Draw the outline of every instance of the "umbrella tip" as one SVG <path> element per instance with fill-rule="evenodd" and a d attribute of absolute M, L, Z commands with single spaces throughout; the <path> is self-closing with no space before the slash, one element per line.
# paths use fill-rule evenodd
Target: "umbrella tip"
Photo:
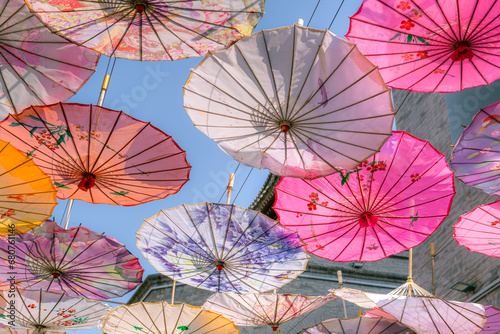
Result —
<path fill-rule="evenodd" d="M 279 124 L 283 133 L 287 133 L 289 131 L 291 124 L 290 122 L 286 121 L 281 121 Z"/>
<path fill-rule="evenodd" d="M 56 272 L 55 271 L 52 275 L 54 279 L 55 279 L 59 278 L 60 274 Z"/>
<path fill-rule="evenodd" d="M 221 271 L 224 267 L 224 262 L 222 261 L 217 261 L 216 266 L 219 271 Z"/>
<path fill-rule="evenodd" d="M 276 326 L 272 326 L 272 330 L 275 331 L 279 330 L 278 329 L 278 327 Z"/>
<path fill-rule="evenodd" d="M 145 9 L 145 6 L 142 4 L 137 4 L 135 7 L 136 11 L 139 13 L 143 13 Z"/>

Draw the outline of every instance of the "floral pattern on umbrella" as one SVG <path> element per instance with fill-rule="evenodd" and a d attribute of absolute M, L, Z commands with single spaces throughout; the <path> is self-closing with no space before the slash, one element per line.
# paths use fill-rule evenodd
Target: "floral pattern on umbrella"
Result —
<path fill-rule="evenodd" d="M 25 233 L 40 225 L 44 220 L 50 216 L 54 208 L 57 204 L 56 197 L 56 191 L 49 177 L 30 159 L 7 142 L 0 141 L 0 236 L 12 235 Z M 3 259 L 7 260 L 8 256 Z"/>
<path fill-rule="evenodd" d="M 298 231 L 299 235 L 308 245 L 308 251 L 320 257 L 335 261 L 375 261 L 406 250 L 423 242 L 440 224 L 448 215 L 455 191 L 453 174 L 447 165 L 445 156 L 434 148 L 429 142 L 421 140 L 405 132 L 395 132 L 379 152 L 353 170 L 309 181 L 295 178 L 283 178 L 276 187 L 276 201 L 274 208 L 284 225 Z"/>
<path fill-rule="evenodd" d="M 110 307 L 100 302 L 87 299 L 83 297 L 68 297 L 64 294 L 49 292 L 45 292 L 41 290 L 22 290 L 16 288 L 14 292 L 7 290 L 0 291 L 0 323 L 12 325 L 30 329 L 34 329 L 36 334 L 46 331 L 52 331 L 63 332 L 69 329 L 86 329 L 98 327 L 101 320 L 111 311 Z M 15 305 L 15 315 L 11 316 L 12 305 Z"/>
<path fill-rule="evenodd" d="M 152 334 L 238 334 L 239 332 L 234 323 L 224 317 L 220 314 L 204 310 L 200 307 L 192 306 L 184 303 L 179 305 L 172 305 L 165 302 L 151 303 L 140 302 L 130 305 L 125 305 L 117 308 L 111 312 L 103 321 L 102 328 L 105 333 L 112 334 L 138 334 L 136 333 Z"/>
<path fill-rule="evenodd" d="M 10 113 L 18 113 L 31 105 L 56 103 L 60 101 L 64 101 L 72 97 L 95 71 L 99 57 L 97 52 L 81 47 L 53 34 L 32 14 L 21 0 L 0 0 L 0 24 L 2 28 L 0 35 L 0 118 L 4 118 Z"/>
<path fill-rule="evenodd" d="M 198 1 L 144 0 L 137 1 L 129 0 L 117 0 L 112 2 L 103 0 L 94 1 L 74 0 L 69 1 L 41 0 L 28 0 L 27 4 L 37 17 L 55 33 L 76 43 L 100 52 L 108 56 L 137 60 L 174 60 L 203 55 L 216 48 L 223 47 L 240 38 L 250 35 L 254 27 L 263 15 L 264 0 L 220 0 Z"/>
<path fill-rule="evenodd" d="M 69 296 L 83 296 L 95 299 L 104 299 L 121 296 L 137 287 L 142 281 L 143 269 L 136 258 L 123 245 L 111 237 L 96 233 L 84 227 L 77 227 L 66 230 L 51 221 L 46 221 L 43 225 L 28 233 L 18 236 L 14 239 L 5 237 L 0 239 L 0 281 L 6 282 L 10 276 L 8 256 L 13 251 L 16 255 L 15 269 L 19 273 L 16 277 L 17 286 L 27 289 L 40 289 L 48 291 L 65 293 Z"/>
<path fill-rule="evenodd" d="M 67 103 L 47 106 L 37 106 L 26 109 L 22 114 L 10 116 L 0 123 L 0 138 L 7 141 L 33 159 L 51 178 L 58 191 L 58 197 L 62 199 L 78 199 L 86 202 L 129 206 L 163 198 L 178 191 L 187 182 L 191 167 L 186 160 L 186 154 L 171 137 L 149 124 L 135 119 L 122 112 L 97 106 Z"/>
<path fill-rule="evenodd" d="M 336 297 L 331 294 L 325 296 L 313 297 L 291 294 L 274 294 L 252 293 L 246 294 L 224 293 L 216 293 L 209 298 L 203 305 L 203 309 L 209 310 L 221 314 L 238 325 L 245 326 L 271 326 L 273 330 L 277 330 L 281 324 L 305 314 L 318 308 L 327 303 Z"/>
<path fill-rule="evenodd" d="M 137 246 L 158 272 L 168 276 L 175 280 L 200 288 L 221 292 L 261 292 L 278 288 L 291 281 L 304 271 L 309 257 L 305 249 L 305 245 L 296 233 L 284 227 L 277 222 L 256 211 L 248 210 L 231 205 L 206 203 L 186 205 L 163 211 L 146 220 L 137 234 Z"/>
<path fill-rule="evenodd" d="M 350 29 L 346 37 L 355 43 L 366 57 L 379 67 L 381 74 L 389 87 L 422 92 L 454 92 L 477 86 L 489 84 L 500 78 L 499 66 L 500 62 L 500 43 L 497 37 L 500 31 L 496 21 L 500 11 L 500 5 L 495 2 L 479 0 L 433 1 L 421 0 L 364 0 L 360 9 L 351 19 Z"/>
<path fill-rule="evenodd" d="M 457 177 L 468 185 L 480 189 L 489 194 L 500 195 L 500 103 L 497 102 L 480 110 L 473 118 L 471 123 L 463 132 L 453 150 L 450 165 L 455 172 Z"/>
<path fill-rule="evenodd" d="M 290 26 L 282 28 L 262 31 L 239 41 L 229 48 L 210 53 L 192 72 L 184 88 L 186 109 L 194 123 L 200 130 L 217 142 L 220 148 L 243 164 L 258 168 L 266 168 L 276 175 L 311 179 L 354 168 L 365 159 L 376 153 L 391 134 L 394 113 L 389 90 L 380 76 L 376 67 L 363 56 L 354 44 L 338 37 L 327 30 L 322 31 L 298 26 Z"/>

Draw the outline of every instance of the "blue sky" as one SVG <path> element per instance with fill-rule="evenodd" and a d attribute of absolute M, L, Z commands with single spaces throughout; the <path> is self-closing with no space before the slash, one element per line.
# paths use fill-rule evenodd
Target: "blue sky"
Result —
<path fill-rule="evenodd" d="M 103 106 L 123 111 L 140 120 L 150 122 L 174 138 L 181 148 L 187 152 L 187 158 L 192 167 L 190 179 L 179 193 L 160 200 L 133 207 L 125 207 L 105 205 L 94 205 L 78 201 L 74 203 L 69 226 L 74 227 L 80 224 L 93 230 L 113 237 L 126 245 L 131 252 L 138 257 L 145 270 L 144 277 L 157 271 L 144 259 L 135 245 L 136 240 L 135 233 L 140 227 L 143 221 L 159 211 L 180 205 L 207 201 L 216 203 L 221 196 L 228 181 L 229 173 L 234 171 L 238 163 L 218 148 L 217 144 L 194 127 L 183 106 L 183 87 L 190 73 L 190 68 L 194 68 L 203 58 L 192 58 L 173 62 L 137 62 L 117 59 Z M 316 4 L 317 0 L 266 0 L 265 14 L 255 30 L 271 29 L 294 24 L 301 17 L 307 25 Z M 102 81 L 109 60 L 102 56 L 97 71 L 86 84 L 69 102 L 96 104 Z M 267 170 L 258 170 L 254 169 L 235 202 L 237 206 L 247 207 L 258 192 L 268 174 Z M 328 27 L 342 0 L 322 0 L 309 27 L 323 29 Z M 354 14 L 361 4 L 362 0 L 347 0 L 344 4 L 330 30 L 339 36 L 343 36 L 348 30 L 349 16 Z M 237 172 L 233 199 L 239 191 L 251 169 L 241 165 Z M 59 224 L 62 219 L 67 201 L 60 201 L 53 214 Z M 99 329 L 72 332 L 76 333 L 101 333 Z M 133 293 L 129 294 L 114 301 L 126 302 Z"/>

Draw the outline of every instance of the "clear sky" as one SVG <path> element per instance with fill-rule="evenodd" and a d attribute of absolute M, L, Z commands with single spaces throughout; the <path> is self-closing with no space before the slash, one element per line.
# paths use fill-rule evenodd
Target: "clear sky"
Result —
<path fill-rule="evenodd" d="M 194 68 L 203 58 L 192 58 L 173 62 L 137 62 L 117 59 L 105 101 L 103 106 L 125 112 L 138 119 L 149 122 L 173 137 L 180 147 L 186 151 L 188 161 L 192 166 L 190 180 L 179 193 L 160 200 L 133 207 L 88 204 L 80 201 L 75 201 L 70 221 L 70 228 L 80 224 L 93 230 L 113 237 L 125 245 L 140 261 L 145 270 L 144 279 L 148 275 L 156 272 L 135 246 L 136 240 L 135 233 L 140 227 L 144 219 L 148 218 L 160 211 L 180 205 L 201 202 L 218 202 L 227 184 L 229 173 L 234 171 L 238 163 L 218 148 L 217 144 L 194 127 L 183 106 L 183 87 L 190 73 L 190 68 Z M 307 25 L 316 4 L 317 0 L 266 0 L 265 14 L 255 30 L 278 28 L 294 24 L 301 17 Z M 108 57 L 101 57 L 97 72 L 93 75 L 82 89 L 69 102 L 96 104 L 102 81 L 108 61 Z M 239 206 L 247 207 L 258 192 L 268 174 L 267 170 L 258 170 L 254 169 L 234 203 Z M 313 28 L 322 29 L 328 28 L 342 0 L 322 0 L 309 26 Z M 330 30 L 339 36 L 343 36 L 348 31 L 349 17 L 359 9 L 362 0 L 346 0 Z M 237 171 L 233 199 L 239 191 L 251 169 L 241 165 Z M 53 212 L 58 224 L 62 220 L 66 202 L 59 200 L 59 204 Z M 100 329 L 72 331 L 72 333 L 101 333 Z M 132 293 L 114 301 L 126 302 Z"/>

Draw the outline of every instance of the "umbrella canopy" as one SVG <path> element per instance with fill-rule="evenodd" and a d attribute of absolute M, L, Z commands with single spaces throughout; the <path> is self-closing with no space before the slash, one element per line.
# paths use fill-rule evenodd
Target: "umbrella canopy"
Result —
<path fill-rule="evenodd" d="M 478 333 L 481 334 L 497 334 L 500 330 L 500 310 L 490 305 L 491 306 L 485 306 L 485 311 L 487 318 L 485 325 L 483 330 Z"/>
<path fill-rule="evenodd" d="M 453 151 L 450 164 L 456 175 L 460 179 L 466 184 L 482 190 L 489 194 L 500 195 L 500 103 L 497 102 L 480 110 L 474 117 L 470 125 L 464 130 Z"/>
<path fill-rule="evenodd" d="M 386 295 L 382 294 L 365 292 L 358 290 L 345 288 L 330 291 L 336 296 L 344 299 L 364 308 L 371 308 L 376 307 L 390 314 L 400 322 L 411 328 L 417 333 L 440 333 L 444 334 L 463 333 L 477 333 L 481 331 L 485 325 L 486 317 L 484 307 L 479 304 L 451 301 L 446 300 L 433 295 L 420 287 L 410 279 L 408 282 Z"/>
<path fill-rule="evenodd" d="M 422 0 L 365 0 L 357 13 L 351 17 L 350 29 L 346 37 L 358 45 L 361 52 L 375 64 L 379 66 L 380 72 L 389 86 L 395 88 L 423 92 L 454 92 L 472 87 L 489 84 L 500 78 L 500 55 L 496 50 L 500 45 L 497 37 L 500 32 L 500 28 L 495 22 L 500 12 L 500 3 L 481 0 L 432 1 Z"/>
<path fill-rule="evenodd" d="M 495 257 L 500 257 L 500 200 L 493 203 L 479 206 L 475 209 L 461 216 L 454 228 L 454 236 L 459 245 L 465 246 L 468 250 Z"/>
<path fill-rule="evenodd" d="M 447 165 L 445 156 L 435 149 L 429 142 L 421 140 L 405 132 L 395 132 L 378 154 L 365 161 L 354 170 L 310 181 L 293 178 L 283 178 L 276 187 L 276 202 L 273 209 L 278 213 L 280 222 L 298 232 L 300 236 L 308 245 L 308 251 L 318 256 L 334 261 L 375 261 L 406 250 L 424 241 L 440 224 L 448 215 L 455 191 L 453 174 Z"/>
<path fill-rule="evenodd" d="M 50 217 L 53 210 L 57 204 L 56 197 L 56 191 L 49 177 L 30 159 L 7 142 L 0 141 L 0 236 L 5 236 L 13 234 L 22 234 L 40 225 L 46 218 Z"/>
<path fill-rule="evenodd" d="M 200 204 L 184 205 L 169 210 L 165 210 L 146 220 L 137 234 L 137 246 L 158 272 L 168 276 L 175 280 L 200 288 L 221 292 L 261 292 L 278 288 L 288 283 L 304 271 L 309 257 L 304 242 L 292 231 L 257 211 L 248 210 L 231 205 L 203 203 Z"/>
<path fill-rule="evenodd" d="M 22 328 L 15 328 L 7 326 L 3 327 L 5 326 L 0 325 L 0 334 L 37 334 L 37 330 Z M 44 331 L 44 334 L 66 334 L 66 332 L 54 331 Z"/>
<path fill-rule="evenodd" d="M 326 296 L 310 297 L 292 294 L 274 294 L 252 293 L 246 294 L 224 293 L 216 293 L 209 298 L 203 305 L 203 309 L 209 310 L 223 315 L 232 321 L 237 325 L 246 326 L 270 326 L 275 332 L 281 324 L 314 310 L 319 307 L 336 298 L 330 294 Z"/>
<path fill-rule="evenodd" d="M 389 91 L 374 65 L 365 59 L 353 43 L 337 37 L 327 30 L 323 31 L 297 26 L 263 31 L 242 39 L 226 50 L 219 50 L 208 55 L 197 68 L 193 70 L 184 88 L 185 106 L 195 125 L 203 132 L 216 141 L 223 150 L 240 162 L 249 166 L 269 169 L 273 174 L 304 178 L 312 178 L 329 175 L 343 169 L 351 169 L 379 150 L 390 135 L 394 113 Z"/>
<path fill-rule="evenodd" d="M 263 15 L 264 0 L 221 0 L 213 1 L 125 0 L 109 1 L 105 0 L 91 1 L 76 0 L 64 1 L 40 0 L 28 0 L 27 4 L 36 16 L 54 32 L 76 43 L 100 52 L 108 56 L 137 60 L 173 60 L 203 55 L 216 48 L 225 46 L 233 41 L 250 34 L 255 26 Z"/>
<path fill-rule="evenodd" d="M 204 310 L 200 307 L 191 306 L 187 304 L 171 305 L 164 302 L 152 303 L 139 302 L 129 306 L 125 305 L 117 308 L 110 312 L 103 322 L 102 331 L 108 334 L 130 334 L 134 333 L 155 334 L 236 334 L 240 332 L 233 323 L 219 314 Z"/>
<path fill-rule="evenodd" d="M 414 333 L 411 329 L 394 319 L 379 317 L 357 317 L 359 318 L 341 319 L 331 319 L 320 322 L 318 325 L 301 330 L 298 334 L 376 334 L 407 334 Z"/>
<path fill-rule="evenodd" d="M 92 203 L 99 203 L 129 206 L 163 198 L 178 191 L 187 182 L 191 166 L 187 163 L 185 153 L 172 138 L 148 123 L 139 121 L 121 112 L 97 106 L 68 103 L 46 106 L 39 106 L 28 108 L 20 115 L 11 115 L 0 123 L 0 139 L 6 140 L 30 157 L 50 176 L 58 191 L 57 196 L 62 199 L 77 199 Z"/>
<path fill-rule="evenodd" d="M 26 7 L 24 1 L 16 0 L 0 0 L 0 24 L 2 28 L 0 34 L 0 118 L 4 118 L 10 113 L 18 113 L 33 104 L 48 104 L 66 100 L 73 96 L 95 71 L 99 57 L 97 52 L 81 47 L 51 33 Z"/>
<path fill-rule="evenodd" d="M 83 329 L 96 328 L 104 316 L 110 312 L 111 308 L 100 302 L 87 299 L 83 297 L 68 297 L 64 294 L 49 292 L 45 292 L 41 290 L 21 290 L 16 288 L 15 290 L 6 290 L 0 291 L 0 322 L 3 323 L 35 330 L 35 334 L 43 333 L 46 331 L 52 331 L 63 332 L 70 329 Z M 12 313 L 12 305 L 15 305 L 15 309 Z"/>
<path fill-rule="evenodd" d="M 16 262 L 15 266 L 17 271 L 16 284 L 23 288 L 65 293 L 69 296 L 83 296 L 95 299 L 104 299 L 121 296 L 137 287 L 142 281 L 143 269 L 136 258 L 123 245 L 111 237 L 96 233 L 84 227 L 78 227 L 65 230 L 54 222 L 46 221 L 43 225 L 28 233 L 16 237 L 14 244 L 8 242 L 13 239 L 5 237 L 0 239 L 0 281 L 7 282 L 10 275 L 8 258 L 9 250 L 14 250 L 16 257 Z"/>

